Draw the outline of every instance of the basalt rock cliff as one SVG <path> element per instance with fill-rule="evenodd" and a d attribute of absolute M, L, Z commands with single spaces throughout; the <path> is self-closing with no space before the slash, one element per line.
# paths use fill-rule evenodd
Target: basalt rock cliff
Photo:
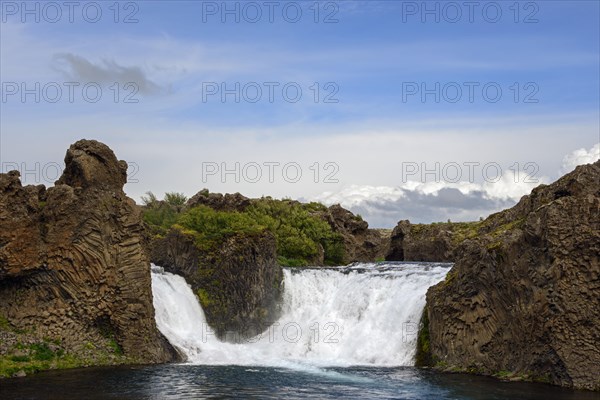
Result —
<path fill-rule="evenodd" d="M 5 355 L 13 350 L 22 334 L 49 340 L 69 356 L 72 364 L 127 362 L 152 363 L 169 361 L 176 357 L 172 348 L 156 328 L 152 298 L 149 260 L 143 248 L 143 229 L 140 210 L 123 192 L 126 177 L 127 163 L 118 160 L 106 145 L 93 140 L 81 140 L 72 145 L 66 153 L 64 172 L 54 187 L 22 186 L 18 171 L 0 174 L 0 315 L 3 322 L 3 343 L 0 349 Z M 76 361 L 85 356 L 87 361 Z"/>
<path fill-rule="evenodd" d="M 437 262 L 449 262 L 454 260 L 455 252 L 457 246 L 464 237 L 458 234 L 462 228 L 474 224 L 468 223 L 446 223 L 424 224 L 412 224 L 407 220 L 401 220 L 394 229 L 391 234 L 388 251 L 385 257 L 386 261 L 414 261 Z"/>
<path fill-rule="evenodd" d="M 238 342 L 262 332 L 279 317 L 279 302 L 282 290 L 282 271 L 277 261 L 274 237 L 269 232 L 253 235 L 240 234 L 229 237 L 222 245 L 210 252 L 201 251 L 195 244 L 193 236 L 172 228 L 166 236 L 155 238 L 151 241 L 150 250 L 152 262 L 163 267 L 167 271 L 184 276 L 196 293 L 203 308 L 207 321 L 218 338 L 233 342 Z"/>
<path fill-rule="evenodd" d="M 551 185 L 541 185 L 512 208 L 490 216 L 473 230 L 474 234 L 462 234 L 460 242 L 452 252 L 455 263 L 446 280 L 429 289 L 424 317 L 425 326 L 420 335 L 419 358 L 422 364 L 429 364 L 445 370 L 468 371 L 514 379 L 536 380 L 569 387 L 600 390 L 600 162 L 580 166 Z"/>

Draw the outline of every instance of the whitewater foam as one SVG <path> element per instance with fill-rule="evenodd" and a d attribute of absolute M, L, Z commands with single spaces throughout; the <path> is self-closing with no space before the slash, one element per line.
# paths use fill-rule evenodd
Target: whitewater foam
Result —
<path fill-rule="evenodd" d="M 425 293 L 429 287 L 444 279 L 449 269 L 449 264 L 409 263 L 359 264 L 348 267 L 322 269 L 284 269 L 284 290 L 281 318 L 262 334 L 241 343 L 231 343 L 218 340 L 206 322 L 204 314 L 191 288 L 182 277 L 165 272 L 159 267 L 152 267 L 152 283 L 158 328 L 172 344 L 185 354 L 189 362 L 198 364 L 264 366 L 298 369 L 310 373 L 325 373 L 320 367 L 333 366 L 406 366 L 414 364 L 418 324 L 425 302 Z"/>

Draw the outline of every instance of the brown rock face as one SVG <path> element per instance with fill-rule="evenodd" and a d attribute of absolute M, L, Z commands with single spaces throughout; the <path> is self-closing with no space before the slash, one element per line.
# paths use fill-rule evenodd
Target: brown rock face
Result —
<path fill-rule="evenodd" d="M 140 210 L 124 193 L 122 188 L 126 180 L 127 163 L 118 160 L 107 146 L 96 141 L 81 140 L 71 146 L 65 158 L 66 167 L 57 185 L 46 190 L 42 187 L 22 186 L 17 171 L 0 175 L 0 313 L 16 327 L 36 332 L 44 336 L 60 339 L 66 349 L 76 352 L 87 343 L 99 345 L 107 340 L 117 341 L 124 355 L 137 362 L 165 362 L 175 357 L 172 349 L 156 328 L 152 300 L 149 260 L 142 246 L 142 228 Z"/>
<path fill-rule="evenodd" d="M 456 263 L 446 280 L 428 290 L 426 311 L 428 316 L 431 355 L 438 366 L 478 371 L 487 374 L 508 373 L 563 386 L 600 390 L 600 163 L 582 166 L 550 185 L 536 188 L 513 208 L 491 216 L 485 222 L 485 233 L 464 241 L 456 251 Z"/>
<path fill-rule="evenodd" d="M 275 239 L 268 231 L 258 235 L 236 235 L 229 238 L 212 253 L 201 252 L 194 244 L 193 237 L 173 229 L 163 238 L 154 239 L 150 245 L 152 262 L 163 267 L 170 272 L 182 275 L 198 295 L 208 322 L 218 337 L 235 342 L 261 333 L 279 317 L 278 303 L 282 292 L 282 269 L 277 263 Z"/>
<path fill-rule="evenodd" d="M 412 224 L 407 220 L 402 220 L 397 225 L 392 232 L 388 251 L 385 257 L 386 261 L 414 261 L 437 262 L 449 262 L 454 260 L 454 253 L 459 243 L 457 237 L 456 230 L 468 224 L 462 223 Z"/>
<path fill-rule="evenodd" d="M 368 223 L 358 216 L 338 204 L 330 206 L 325 213 L 322 213 L 321 218 L 328 222 L 334 231 L 342 235 L 344 243 L 344 264 L 348 264 L 354 262 L 373 262 L 379 259 L 383 259 L 389 248 L 389 231 L 381 229 L 368 229 Z"/>

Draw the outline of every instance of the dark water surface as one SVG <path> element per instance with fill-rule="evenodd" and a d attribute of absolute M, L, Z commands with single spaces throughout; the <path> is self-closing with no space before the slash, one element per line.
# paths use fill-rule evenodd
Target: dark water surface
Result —
<path fill-rule="evenodd" d="M 186 364 L 144 367 L 98 368 L 74 370 L 52 371 L 28 377 L 0 380 L 0 399 L 71 399 L 75 400 L 94 399 L 205 399 L 230 398 L 259 399 L 297 399 L 301 398 L 324 399 L 476 399 L 585 400 L 600 400 L 600 393 L 569 390 L 541 384 L 514 382 L 501 382 L 491 378 L 454 374 L 439 374 L 408 367 L 396 368 L 344 368 L 310 369 L 306 371 L 260 367 L 190 365 Z"/>

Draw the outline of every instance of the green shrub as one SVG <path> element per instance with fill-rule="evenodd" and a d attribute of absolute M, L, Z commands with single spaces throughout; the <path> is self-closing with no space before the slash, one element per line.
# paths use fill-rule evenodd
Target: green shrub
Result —
<path fill-rule="evenodd" d="M 159 201 L 155 195 L 151 192 L 147 192 L 146 195 L 141 197 L 142 201 L 145 206 L 143 217 L 145 222 L 152 228 L 155 234 L 164 234 L 172 225 L 176 224 L 179 214 L 182 210 L 188 198 L 184 194 L 175 192 L 165 193 L 164 201 Z"/>
<path fill-rule="evenodd" d="M 177 225 L 187 231 L 192 231 L 195 237 L 196 246 L 201 250 L 210 251 L 220 244 L 226 239 L 236 234 L 256 234 L 265 230 L 264 226 L 259 225 L 256 221 L 247 214 L 233 211 L 232 212 L 216 211 L 209 207 L 201 205 L 189 210 L 180 215 L 177 221 Z"/>
<path fill-rule="evenodd" d="M 10 356 L 9 359 L 14 362 L 28 362 L 30 361 L 30 357 L 29 356 L 19 355 L 12 355 L 14 356 Z"/>
<path fill-rule="evenodd" d="M 155 234 L 164 234 L 173 225 L 177 223 L 178 213 L 173 207 L 165 203 L 157 203 L 152 207 L 147 208 L 144 212 L 144 220 L 153 230 Z"/>
<path fill-rule="evenodd" d="M 152 193 L 148 191 L 148 196 L 142 198 L 146 205 L 144 212 L 144 219 L 156 235 L 164 235 L 172 227 L 194 236 L 196 245 L 200 250 L 210 252 L 222 245 L 227 238 L 239 234 L 254 235 L 268 230 L 275 236 L 278 256 L 281 264 L 285 266 L 305 266 L 315 261 L 322 250 L 324 254 L 324 262 L 328 265 L 339 265 L 343 263 L 345 252 L 342 236 L 332 230 L 331 226 L 320 217 L 321 213 L 327 211 L 326 206 L 315 202 L 304 204 L 290 200 L 275 200 L 268 197 L 256 200 L 242 212 L 234 211 L 217 211 L 207 206 L 202 205 L 180 212 L 186 197 L 179 193 L 166 193 L 164 201 L 158 201 Z"/>
<path fill-rule="evenodd" d="M 326 212 L 328 208 L 324 205 L 320 203 L 316 202 L 310 202 L 302 205 L 304 209 L 310 212 Z"/>
<path fill-rule="evenodd" d="M 34 359 L 41 361 L 47 361 L 51 360 L 55 357 L 55 353 L 50 349 L 46 343 L 38 343 L 30 346 L 31 350 L 33 350 L 34 354 L 34 356 L 33 354 Z"/>
<path fill-rule="evenodd" d="M 177 211 L 181 211 L 187 200 L 187 198 L 183 193 L 171 192 L 169 193 L 165 193 L 164 201 L 169 205 L 176 208 Z"/>
<path fill-rule="evenodd" d="M 325 255 L 325 262 L 331 264 L 339 264 L 343 258 L 343 244 L 341 236 L 333 231 L 330 225 L 317 215 L 314 215 L 310 212 L 326 210 L 325 206 L 315 203 L 302 204 L 294 201 L 276 200 L 264 198 L 254 202 L 246 211 L 257 221 L 268 228 L 276 237 L 278 254 L 285 266 L 297 266 L 306 265 L 316 258 L 319 252 L 319 245 L 323 248 Z"/>
<path fill-rule="evenodd" d="M 145 206 L 150 207 L 152 207 L 158 203 L 158 200 L 156 196 L 150 191 L 148 191 L 147 193 L 146 191 L 146 196 L 141 196 L 141 199 Z"/>

